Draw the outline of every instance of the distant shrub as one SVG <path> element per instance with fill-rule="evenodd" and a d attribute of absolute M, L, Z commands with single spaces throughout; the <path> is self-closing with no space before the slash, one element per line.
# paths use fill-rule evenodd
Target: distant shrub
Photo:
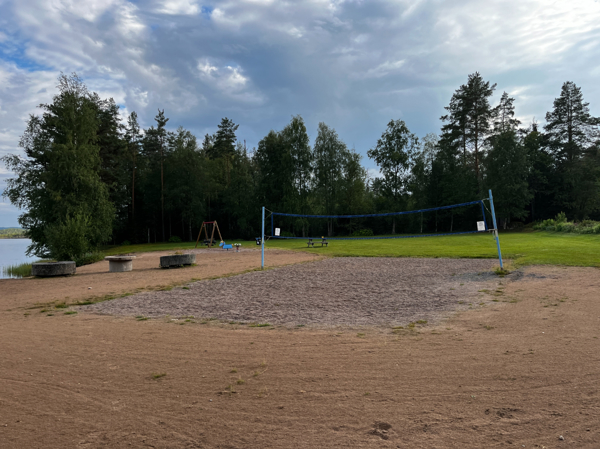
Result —
<path fill-rule="evenodd" d="M 280 234 L 281 237 L 295 237 L 295 233 L 294 233 L 287 231 L 281 231 Z"/>
<path fill-rule="evenodd" d="M 550 231 L 567 233 L 586 234 L 600 234 L 600 223 L 587 219 L 578 223 L 572 222 L 568 222 L 566 215 L 562 211 L 553 219 L 548 219 L 534 225 L 532 229 L 539 230 Z"/>
<path fill-rule="evenodd" d="M 567 218 L 565 213 L 564 212 L 560 212 L 555 218 L 555 222 L 558 224 L 565 223 L 567 222 Z"/>
<path fill-rule="evenodd" d="M 82 255 L 83 256 L 75 257 L 74 260 L 77 267 L 81 266 L 91 264 L 99 261 L 104 259 L 104 254 L 100 252 L 89 252 Z"/>
<path fill-rule="evenodd" d="M 181 243 L 182 241 L 180 237 L 176 236 L 171 236 L 168 240 L 169 243 Z"/>
<path fill-rule="evenodd" d="M 352 235 L 354 237 L 364 237 L 373 236 L 374 234 L 372 230 L 373 229 L 364 228 L 366 229 L 360 229 L 353 232 Z"/>
<path fill-rule="evenodd" d="M 123 246 L 127 246 L 131 245 L 131 242 L 128 240 L 124 240 L 126 241 L 123 241 L 121 245 Z"/>

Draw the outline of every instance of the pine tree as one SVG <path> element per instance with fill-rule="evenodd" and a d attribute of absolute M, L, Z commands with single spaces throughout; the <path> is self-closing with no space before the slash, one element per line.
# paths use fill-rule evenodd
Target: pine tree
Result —
<path fill-rule="evenodd" d="M 493 124 L 493 132 L 497 135 L 509 131 L 516 131 L 520 124 L 519 120 L 514 118 L 515 113 L 514 108 L 514 98 L 508 96 L 507 92 L 503 92 L 498 106 L 494 109 Z"/>
<path fill-rule="evenodd" d="M 560 96 L 554 100 L 553 110 L 546 114 L 546 123 L 545 128 L 549 150 L 561 175 L 561 183 L 555 187 L 556 203 L 581 220 L 599 207 L 600 195 L 598 188 L 599 181 L 596 158 L 588 156 L 593 152 L 599 119 L 591 116 L 589 109 L 589 103 L 584 102 L 581 90 L 571 81 L 563 83 Z"/>
<path fill-rule="evenodd" d="M 231 120 L 225 117 L 218 126 L 218 129 L 214 137 L 214 143 L 208 156 L 214 159 L 233 155 L 235 151 L 235 143 L 237 139 L 235 133 L 240 125 L 237 125 Z"/>
<path fill-rule="evenodd" d="M 135 187 L 137 164 L 137 160 L 140 149 L 141 133 L 137 118 L 137 114 L 134 110 L 128 118 L 128 121 L 125 133 L 125 138 L 127 147 L 131 161 L 131 214 L 132 224 L 135 225 Z"/>
<path fill-rule="evenodd" d="M 586 148 L 593 144 L 595 133 L 595 126 L 598 122 L 596 118 L 592 117 L 589 110 L 589 103 L 584 102 L 581 90 L 571 81 L 563 83 L 560 96 L 554 100 L 553 110 L 546 114 L 546 124 L 544 128 L 549 141 L 550 148 L 553 152 L 557 163 L 571 163 L 579 159 Z"/>
<path fill-rule="evenodd" d="M 165 241 L 165 232 L 164 209 L 164 170 L 165 148 L 168 135 L 165 126 L 169 119 L 164 117 L 164 108 L 161 112 L 160 108 L 155 119 L 157 123 L 157 133 L 158 145 L 160 157 L 160 167 L 161 189 L 161 217 L 162 237 L 162 241 Z"/>
<path fill-rule="evenodd" d="M 477 72 L 468 76 L 467 84 L 459 87 L 452 96 L 449 106 L 444 108 L 449 112 L 440 119 L 448 123 L 441 128 L 446 140 L 461 147 L 463 154 L 463 164 L 467 164 L 471 158 L 477 181 L 481 182 L 480 166 L 484 149 L 484 144 L 490 133 L 492 121 L 495 111 L 490 105 L 489 100 L 496 88 L 496 84 L 491 85 L 482 78 L 480 74 Z"/>

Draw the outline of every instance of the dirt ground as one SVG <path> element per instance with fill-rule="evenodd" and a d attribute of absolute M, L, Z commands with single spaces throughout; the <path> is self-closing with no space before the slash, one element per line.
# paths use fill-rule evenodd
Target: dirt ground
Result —
<path fill-rule="evenodd" d="M 208 279 L 225 275 L 242 273 L 261 268 L 261 250 L 243 248 L 239 251 L 214 249 L 192 249 L 184 252 L 196 254 L 196 266 L 167 269 L 159 269 L 160 256 L 176 254 L 172 251 L 156 252 L 134 254 L 133 271 L 120 273 L 109 273 L 109 261 L 104 261 L 77 268 L 75 276 L 51 278 L 8 279 L 0 279 L 0 292 L 2 296 L 2 305 L 9 307 L 18 307 L 24 304 L 60 301 L 73 302 L 156 289 L 167 288 L 194 280 Z M 322 259 L 318 253 L 296 252 L 268 249 L 265 253 L 265 264 L 266 268 L 313 261 Z"/>
<path fill-rule="evenodd" d="M 200 448 L 317 447 L 450 448 L 481 447 L 600 448 L 600 272 L 594 268 L 530 267 L 501 280 L 501 285 L 483 292 L 488 298 L 437 323 L 399 329 L 376 327 L 322 329 L 283 327 L 253 327 L 210 321 L 204 324 L 160 318 L 140 321 L 134 317 L 104 316 L 87 313 L 65 314 L 65 309 L 29 309 L 39 302 L 83 300 L 91 296 L 115 295 L 249 270 L 260 256 L 251 250 L 246 257 L 206 253 L 204 269 L 152 270 L 157 264 L 156 254 L 136 259 L 134 273 L 110 274 L 101 263 L 66 279 L 0 280 L 0 448 L 113 447 Z M 281 265 L 315 259 L 308 254 L 279 252 L 268 259 Z M 241 290 L 240 300 L 252 300 Z"/>

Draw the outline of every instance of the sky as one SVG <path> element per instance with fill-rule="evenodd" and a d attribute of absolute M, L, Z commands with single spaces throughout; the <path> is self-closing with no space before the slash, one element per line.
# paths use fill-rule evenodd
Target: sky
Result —
<path fill-rule="evenodd" d="M 392 119 L 403 119 L 414 134 L 440 133 L 440 118 L 454 91 L 476 71 L 496 86 L 495 103 L 504 90 L 514 97 L 517 117 L 526 125 L 534 119 L 542 124 L 565 80 L 580 86 L 594 116 L 600 115 L 600 0 L 467 0 L 453 1 L 431 0 L 323 0 L 291 1 L 261 0 L 0 0 L 0 155 L 23 153 L 17 144 L 30 114 L 39 114 L 38 105 L 52 100 L 60 73 L 77 73 L 91 90 L 118 103 L 124 116 L 135 110 L 143 127 L 151 126 L 158 109 L 164 109 L 172 130 L 182 125 L 198 137 L 215 132 L 221 118 L 227 117 L 240 125 L 236 136 L 251 149 L 272 129 L 281 130 L 295 114 L 302 115 L 313 143 L 319 121 L 335 128 L 341 139 L 363 156 L 363 165 L 375 174 L 378 168 L 366 155 Z M 18 209 L 0 199 L 0 227 L 17 226 Z M 0 193 L 12 174 L 0 162 Z"/>

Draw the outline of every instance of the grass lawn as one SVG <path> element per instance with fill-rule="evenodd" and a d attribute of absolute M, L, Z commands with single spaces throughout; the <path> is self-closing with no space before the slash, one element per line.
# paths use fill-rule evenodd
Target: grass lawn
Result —
<path fill-rule="evenodd" d="M 482 233 L 456 236 L 368 240 L 330 240 L 329 247 L 320 247 L 317 242 L 314 248 L 307 248 L 305 239 L 274 239 L 267 242 L 265 247 L 317 252 L 333 256 L 424 257 L 475 258 L 497 258 L 496 246 L 492 234 Z M 504 259 L 511 259 L 514 265 L 519 266 L 535 264 L 548 264 L 578 266 L 591 266 L 600 267 L 600 235 L 584 235 L 565 233 L 541 232 L 506 232 L 500 234 L 500 243 Z M 112 248 L 106 251 L 107 255 L 131 252 L 139 252 L 168 250 L 189 249 L 195 247 L 195 242 L 173 244 L 169 243 L 135 245 Z M 228 241 L 227 243 L 242 243 L 244 247 L 256 247 L 254 241 Z"/>
<path fill-rule="evenodd" d="M 161 243 L 139 244 L 104 248 L 103 251 L 107 256 L 112 255 L 139 252 L 168 251 L 172 251 L 193 249 L 195 246 L 195 242 L 182 242 L 180 243 Z M 255 241 L 233 240 L 226 239 L 226 243 L 229 244 L 241 243 L 245 247 L 251 246 L 256 247 Z M 216 245 L 211 248 L 218 250 L 222 250 L 218 246 L 218 241 Z M 199 244 L 197 248 L 206 248 L 206 246 Z M 228 251 L 235 251 L 235 247 L 234 249 Z"/>

